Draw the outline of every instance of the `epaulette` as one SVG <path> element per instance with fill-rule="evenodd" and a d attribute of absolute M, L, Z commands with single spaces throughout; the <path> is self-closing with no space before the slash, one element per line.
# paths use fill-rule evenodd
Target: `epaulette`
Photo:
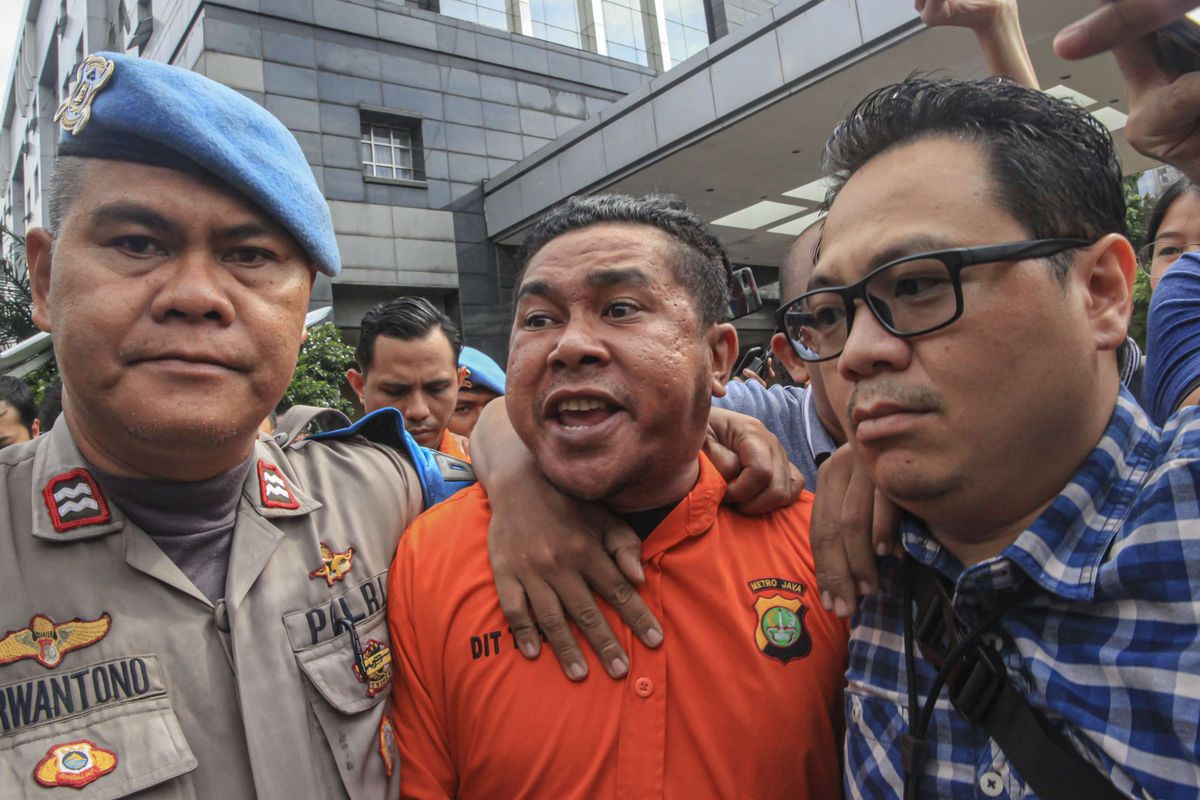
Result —
<path fill-rule="evenodd" d="M 401 412 L 394 407 L 385 407 L 366 415 L 350 426 L 336 430 L 309 435 L 308 440 L 332 440 L 361 436 L 375 443 L 389 447 L 407 456 L 419 476 L 426 509 L 476 482 L 472 467 L 468 462 L 420 446 L 406 430 Z"/>

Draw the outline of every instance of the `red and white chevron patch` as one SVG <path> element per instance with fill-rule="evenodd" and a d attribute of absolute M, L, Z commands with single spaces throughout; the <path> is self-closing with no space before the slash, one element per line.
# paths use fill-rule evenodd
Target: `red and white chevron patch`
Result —
<path fill-rule="evenodd" d="M 78 468 L 51 478 L 42 491 L 55 530 L 61 533 L 83 526 L 107 523 L 111 519 L 107 504 L 94 479 L 86 469 Z"/>
<path fill-rule="evenodd" d="M 295 509 L 299 508 L 299 501 L 292 492 L 285 478 L 277 466 L 260 459 L 258 463 L 258 474 L 260 481 L 260 492 L 263 506 L 270 508 Z"/>

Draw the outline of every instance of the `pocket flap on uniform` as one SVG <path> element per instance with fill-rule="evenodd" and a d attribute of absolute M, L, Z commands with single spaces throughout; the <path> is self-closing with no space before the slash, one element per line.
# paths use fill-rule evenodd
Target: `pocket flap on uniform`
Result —
<path fill-rule="evenodd" d="M 333 639 L 305 649 L 295 654 L 299 665 L 324 700 L 343 714 L 354 714 L 372 707 L 385 699 L 390 688 L 392 669 L 392 659 L 387 632 L 385 610 L 380 610 L 355 625 L 356 637 L 346 630 Z M 355 656 L 355 637 L 362 655 L 361 661 Z"/>
<path fill-rule="evenodd" d="M 47 675 L 25 683 L 31 703 L 43 705 L 47 713 L 26 716 L 30 724 L 0 738 L 0 785 L 5 787 L 4 798 L 15 788 L 15 797 L 46 797 L 45 788 L 67 787 L 85 791 L 75 796 L 101 800 L 127 796 L 193 771 L 198 763 L 186 740 L 173 709 L 154 656 L 139 656 L 95 664 L 68 675 Z M 17 698 L 17 684 L 8 684 L 12 697 Z M 63 710 L 69 700 L 71 713 L 49 713 Z"/>

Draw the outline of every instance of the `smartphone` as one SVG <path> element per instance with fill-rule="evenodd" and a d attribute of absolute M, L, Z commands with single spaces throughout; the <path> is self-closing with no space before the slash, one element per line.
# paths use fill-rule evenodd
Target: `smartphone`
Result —
<path fill-rule="evenodd" d="M 1157 31 L 1154 36 L 1158 58 L 1161 66 L 1176 74 L 1200 71 L 1200 10 L 1190 12 L 1183 18 Z"/>
<path fill-rule="evenodd" d="M 1157 55 L 1160 66 L 1173 73 L 1179 75 L 1190 72 L 1200 71 L 1200 8 L 1189 13 L 1183 18 L 1157 31 L 1153 35 Z"/>
<path fill-rule="evenodd" d="M 758 311 L 762 306 L 762 302 L 752 270 L 748 267 L 742 267 L 733 271 L 731 277 L 730 319 L 737 319 Z"/>
<path fill-rule="evenodd" d="M 739 361 L 733 372 L 733 378 L 741 378 L 747 368 L 766 380 L 769 368 L 769 357 L 763 347 L 759 346 L 750 347 Z"/>

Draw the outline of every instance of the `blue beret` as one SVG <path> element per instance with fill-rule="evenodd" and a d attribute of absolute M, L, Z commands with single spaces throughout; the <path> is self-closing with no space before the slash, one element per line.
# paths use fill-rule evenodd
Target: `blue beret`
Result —
<path fill-rule="evenodd" d="M 467 381 L 462 388 L 481 388 L 490 390 L 499 395 L 505 394 L 505 373 L 494 360 L 479 350 L 464 345 L 459 356 L 459 365 L 468 369 Z"/>
<path fill-rule="evenodd" d="M 113 53 L 89 54 L 79 69 L 77 88 L 58 110 L 55 119 L 62 127 L 59 155 L 116 159 L 184 169 L 197 168 L 215 176 L 258 205 L 294 237 L 321 271 L 333 277 L 340 271 L 340 260 L 329 208 L 296 139 L 284 125 L 262 107 L 233 90 L 196 73 L 154 61 Z"/>

